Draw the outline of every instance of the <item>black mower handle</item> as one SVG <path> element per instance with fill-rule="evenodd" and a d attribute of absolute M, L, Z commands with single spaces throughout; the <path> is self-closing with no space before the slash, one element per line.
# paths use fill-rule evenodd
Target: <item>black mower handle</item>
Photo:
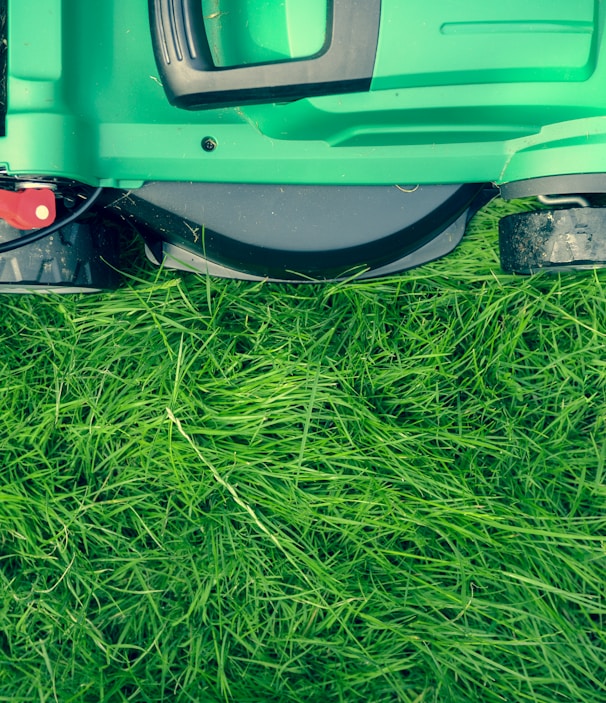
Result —
<path fill-rule="evenodd" d="M 205 27 L 201 0 L 149 0 L 150 19 L 155 58 L 169 101 L 175 106 L 188 109 L 200 109 L 247 103 L 281 101 L 321 95 L 369 91 L 376 56 L 381 8 L 381 0 L 331 0 L 326 46 L 316 57 L 272 63 L 230 67 L 218 67 L 214 65 Z"/>

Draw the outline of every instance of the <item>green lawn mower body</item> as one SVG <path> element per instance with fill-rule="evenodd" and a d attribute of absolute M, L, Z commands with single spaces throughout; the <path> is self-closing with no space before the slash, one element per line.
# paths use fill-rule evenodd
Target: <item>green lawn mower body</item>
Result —
<path fill-rule="evenodd" d="M 506 197 L 558 195 L 565 222 L 549 229 L 547 217 L 505 224 L 501 244 L 508 269 L 530 271 L 540 267 L 599 265 L 606 259 L 600 239 L 601 194 L 606 192 L 606 51 L 602 51 L 606 6 L 602 0 L 511 0 L 506 3 L 450 0 L 150 0 L 0 0 L 5 19 L 5 104 L 0 127 L 0 201 L 0 285 L 83 291 L 114 286 L 115 231 L 131 221 L 146 239 L 149 258 L 159 263 L 231 277 L 300 280 L 383 275 L 421 264 L 450 252 L 461 238 L 470 215 L 499 190 Z M 16 212 L 28 198 L 47 198 L 51 190 L 58 210 L 53 226 L 35 227 L 31 219 L 15 226 Z M 36 211 L 46 216 L 48 208 L 40 199 Z M 516 251 L 526 251 L 523 265 Z"/>

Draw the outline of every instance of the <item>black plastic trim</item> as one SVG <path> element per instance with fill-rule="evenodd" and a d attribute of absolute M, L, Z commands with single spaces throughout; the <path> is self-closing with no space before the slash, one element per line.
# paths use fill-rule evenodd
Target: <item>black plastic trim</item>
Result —
<path fill-rule="evenodd" d="M 184 248 L 213 262 L 246 274 L 283 280 L 334 279 L 362 268 L 376 269 L 388 265 L 417 250 L 436 237 L 459 218 L 470 206 L 475 212 L 475 202 L 485 202 L 485 184 L 465 184 L 458 187 L 455 192 L 427 215 L 414 224 L 384 237 L 364 244 L 321 251 L 282 250 L 242 242 L 208 228 L 204 228 L 202 223 L 183 218 L 183 213 L 171 212 L 149 202 L 132 190 L 127 200 L 116 200 L 120 216 L 130 215 L 136 224 L 143 227 L 148 243 L 153 247 L 161 240 Z"/>
<path fill-rule="evenodd" d="M 386 265 L 424 245 L 456 220 L 481 189 L 476 185 L 465 185 L 453 196 L 414 227 L 399 231 L 376 242 L 321 252 L 307 252 L 287 251 L 244 244 L 216 232 L 205 231 L 205 251 L 208 258 L 224 265 L 229 265 L 247 273 L 270 277 L 315 278 L 334 278 L 356 268 L 365 267 L 371 269 Z"/>
<path fill-rule="evenodd" d="M 205 29 L 201 0 L 148 0 L 155 58 L 168 99 L 175 106 L 188 109 L 199 109 L 236 104 L 277 101 L 348 92 L 362 92 L 370 89 L 377 49 L 382 0 L 331 0 L 332 10 L 328 25 L 329 39 L 324 50 L 314 57 L 290 61 L 223 68 L 214 65 Z"/>
<path fill-rule="evenodd" d="M 500 185 L 501 196 L 507 200 L 518 198 L 542 195 L 594 194 L 606 193 L 606 174 L 602 173 L 594 174 L 576 174 L 557 176 L 541 177 L 507 183 Z"/>
<path fill-rule="evenodd" d="M 420 266 L 445 256 L 457 247 L 464 235 L 468 221 L 475 214 L 476 205 L 481 198 L 478 198 L 468 210 L 464 211 L 461 216 L 441 233 L 413 252 L 384 266 L 356 273 L 356 281 L 392 275 Z M 281 283 L 285 279 L 261 277 L 243 273 L 231 268 L 222 266 L 180 247 L 159 240 L 152 242 L 148 241 L 146 252 L 148 259 L 157 266 L 161 265 L 167 268 L 190 272 L 194 271 L 219 277 L 243 280 L 264 280 Z M 333 281 L 352 277 L 351 271 Z M 313 279 L 307 279 L 299 283 L 313 282 Z"/>

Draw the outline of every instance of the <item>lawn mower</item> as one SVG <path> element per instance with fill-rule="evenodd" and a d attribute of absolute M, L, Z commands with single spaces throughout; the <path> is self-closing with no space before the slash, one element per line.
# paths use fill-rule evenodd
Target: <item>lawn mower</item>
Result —
<path fill-rule="evenodd" d="M 533 196 L 543 201 L 535 211 L 509 216 L 500 225 L 501 264 L 509 272 L 592 267 L 606 263 L 604 194 L 606 190 L 606 51 L 602 51 L 606 6 L 602 0 L 512 0 L 502 3 L 471 0 L 73 0 L 0 0 L 1 41 L 0 188 L 0 290 L 97 291 L 118 286 L 118 248 L 125 232 L 141 233 L 149 260 L 163 266 L 249 280 L 302 281 L 382 276 L 420 265 L 449 253 L 461 239 L 471 216 L 497 193 L 507 199 Z"/>

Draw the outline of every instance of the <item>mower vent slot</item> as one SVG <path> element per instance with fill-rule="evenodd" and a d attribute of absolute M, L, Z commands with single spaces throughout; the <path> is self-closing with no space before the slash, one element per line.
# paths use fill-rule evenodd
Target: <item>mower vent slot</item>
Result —
<path fill-rule="evenodd" d="M 186 12 L 183 0 L 177 0 L 180 2 L 183 24 L 191 60 L 195 60 L 199 57 L 196 48 L 195 31 L 191 21 L 191 15 L 187 12 Z"/>
<path fill-rule="evenodd" d="M 192 26 L 190 14 L 187 10 L 185 0 L 170 0 L 166 3 L 164 13 L 161 0 L 155 0 L 155 13 L 158 20 L 158 27 L 163 58 L 166 65 L 171 65 L 171 47 L 177 62 L 183 62 L 185 48 L 191 59 L 195 61 L 198 57 L 198 52 L 196 48 L 196 39 L 194 27 Z M 183 47 L 183 39 L 188 46 Z"/>
<path fill-rule="evenodd" d="M 166 30 L 163 18 L 158 23 L 159 32 L 160 36 L 160 42 L 164 61 L 168 66 L 170 63 L 170 56 L 168 50 L 168 44 L 166 34 Z M 156 11 L 156 15 L 158 18 L 162 18 L 160 4 L 160 0 L 155 0 Z"/>
<path fill-rule="evenodd" d="M 170 25 L 170 31 L 177 60 L 181 62 L 183 59 L 183 54 L 177 28 L 177 13 L 175 5 L 175 0 L 171 0 L 169 4 L 170 19 L 169 17 Z"/>

